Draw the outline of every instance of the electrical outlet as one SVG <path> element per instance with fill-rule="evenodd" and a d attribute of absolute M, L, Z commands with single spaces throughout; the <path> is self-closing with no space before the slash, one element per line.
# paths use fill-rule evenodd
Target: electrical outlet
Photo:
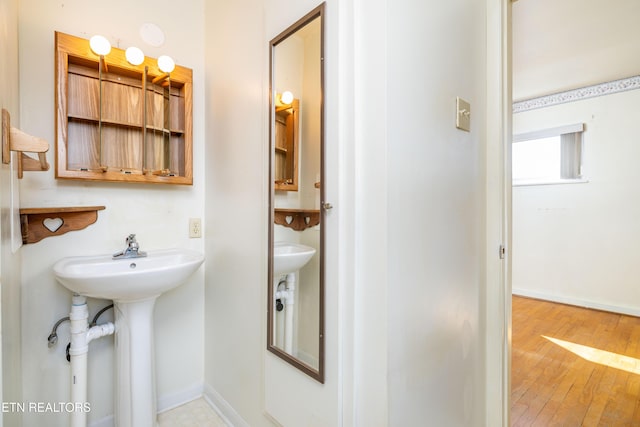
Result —
<path fill-rule="evenodd" d="M 190 218 L 189 221 L 189 237 L 192 238 L 201 238 L 202 236 L 201 219 L 199 218 Z"/>

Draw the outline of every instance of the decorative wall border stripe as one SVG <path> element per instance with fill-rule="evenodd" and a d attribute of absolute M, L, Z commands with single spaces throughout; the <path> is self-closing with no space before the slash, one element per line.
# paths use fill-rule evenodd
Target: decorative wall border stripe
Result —
<path fill-rule="evenodd" d="M 540 108 L 547 107 L 564 103 L 577 101 L 590 98 L 622 92 L 636 89 L 640 89 L 640 75 L 631 77 L 603 83 L 584 87 L 572 90 L 521 101 L 513 103 L 513 113 L 517 113 Z"/>

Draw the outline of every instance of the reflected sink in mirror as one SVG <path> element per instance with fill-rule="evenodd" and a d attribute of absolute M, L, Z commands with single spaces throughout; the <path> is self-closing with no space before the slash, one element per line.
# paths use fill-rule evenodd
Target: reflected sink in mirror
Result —
<path fill-rule="evenodd" d="M 287 273 L 292 273 L 299 270 L 306 265 L 316 252 L 314 248 L 302 244 L 283 242 L 274 242 L 273 265 L 273 272 L 274 278 Z"/>
<path fill-rule="evenodd" d="M 70 257 L 61 259 L 53 267 L 54 273 L 59 282 L 68 289 L 83 296 L 106 299 L 122 302 L 135 301 L 155 297 L 184 283 L 198 268 L 204 260 L 204 256 L 196 251 L 185 249 L 166 249 L 168 250 L 149 251 L 145 257 L 112 260 L 112 255 Z"/>

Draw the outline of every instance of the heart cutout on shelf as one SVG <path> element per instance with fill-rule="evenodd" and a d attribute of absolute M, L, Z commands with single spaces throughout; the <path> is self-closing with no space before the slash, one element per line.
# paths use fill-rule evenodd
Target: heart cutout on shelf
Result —
<path fill-rule="evenodd" d="M 291 224 L 292 223 L 294 219 L 293 216 L 287 216 L 286 215 L 285 220 L 287 224 Z"/>
<path fill-rule="evenodd" d="M 45 228 L 47 228 L 50 232 L 54 233 L 60 229 L 64 223 L 63 219 L 61 218 L 47 218 L 43 220 L 43 224 Z"/>

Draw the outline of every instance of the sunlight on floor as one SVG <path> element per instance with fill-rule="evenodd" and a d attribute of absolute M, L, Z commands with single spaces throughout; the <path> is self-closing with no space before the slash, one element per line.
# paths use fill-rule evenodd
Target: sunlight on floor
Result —
<path fill-rule="evenodd" d="M 603 350 L 570 342 L 542 335 L 542 337 L 558 345 L 590 362 L 596 363 L 640 375 L 640 359 L 635 358 Z"/>

